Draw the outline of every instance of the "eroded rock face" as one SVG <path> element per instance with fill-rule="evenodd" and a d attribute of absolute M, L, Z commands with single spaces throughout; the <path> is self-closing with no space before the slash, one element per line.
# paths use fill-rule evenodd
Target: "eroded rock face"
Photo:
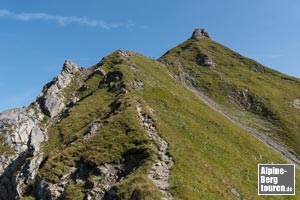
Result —
<path fill-rule="evenodd" d="M 58 115 L 65 107 L 63 91 L 71 82 L 73 78 L 80 70 L 77 66 L 70 61 L 66 61 L 64 64 L 63 69 L 60 75 L 56 77 L 53 81 L 45 86 L 43 92 L 38 97 L 36 102 L 25 108 L 13 109 L 0 113 L 0 135 L 4 141 L 4 145 L 7 149 L 0 157 L 0 199 L 2 200 L 17 199 L 22 196 L 22 192 L 24 192 L 24 187 L 30 182 L 36 182 L 38 170 L 43 160 L 43 153 L 41 149 L 41 144 L 48 140 L 47 132 L 44 120 L 45 114 L 50 116 L 52 118 Z M 40 197 L 44 197 L 42 193 Z M 47 199 L 46 195 L 44 199 Z"/>
<path fill-rule="evenodd" d="M 44 89 L 44 90 L 38 97 L 38 101 L 43 112 L 51 117 L 55 117 L 56 116 L 64 109 L 65 105 L 65 100 L 62 93 L 62 90 L 68 86 L 71 82 L 76 73 L 80 70 L 75 64 L 68 60 L 64 63 L 63 69 L 60 75 L 54 78 L 54 80 L 50 83 L 48 88 Z"/>
<path fill-rule="evenodd" d="M 39 107 L 33 105 L 33 106 L 29 108 L 13 109 L 0 113 L 0 135 L 4 137 L 4 145 L 11 150 L 4 152 L 0 159 L 0 199 L 15 199 L 21 196 L 24 184 L 29 181 L 34 179 L 38 172 L 39 166 L 42 161 L 41 143 L 47 140 L 47 134 L 45 129 L 40 125 L 44 117 L 43 113 L 37 108 Z"/>

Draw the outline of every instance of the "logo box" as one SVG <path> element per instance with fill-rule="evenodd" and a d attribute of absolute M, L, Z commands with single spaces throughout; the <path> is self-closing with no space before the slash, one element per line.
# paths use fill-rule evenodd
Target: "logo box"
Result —
<path fill-rule="evenodd" d="M 258 195 L 295 195 L 295 164 L 258 164 Z"/>

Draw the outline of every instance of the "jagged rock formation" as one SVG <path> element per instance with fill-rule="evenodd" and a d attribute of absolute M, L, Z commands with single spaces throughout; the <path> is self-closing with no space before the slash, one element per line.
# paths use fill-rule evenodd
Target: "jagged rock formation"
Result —
<path fill-rule="evenodd" d="M 0 132 L 2 137 L 4 137 L 4 144 L 7 151 L 2 154 L 0 160 L 1 164 L 0 173 L 1 173 L 0 180 L 0 199 L 15 199 L 23 195 L 22 188 L 29 182 L 35 179 L 38 172 L 39 166 L 43 158 L 43 154 L 41 151 L 41 143 L 47 140 L 47 134 L 45 128 L 41 125 L 44 115 L 35 104 L 30 107 L 28 108 L 15 109 L 6 111 L 0 114 Z"/>
<path fill-rule="evenodd" d="M 54 80 L 45 87 L 42 93 L 38 96 L 38 100 L 37 101 L 39 104 L 44 113 L 52 117 L 54 117 L 57 115 L 64 109 L 65 105 L 65 99 L 63 98 L 63 94 L 61 94 L 62 90 L 68 86 L 71 83 L 72 79 L 79 70 L 79 69 L 75 64 L 68 60 L 63 64 L 63 69 L 61 73 L 58 77 L 54 78 Z"/>
<path fill-rule="evenodd" d="M 208 32 L 205 31 L 205 29 L 197 29 L 199 28 L 195 29 L 193 33 L 192 34 L 191 38 L 194 39 L 209 38 L 211 37 L 209 36 Z"/>
<path fill-rule="evenodd" d="M 79 72 L 79 68 L 75 64 L 68 60 L 63 64 L 63 69 L 60 75 L 53 79 L 53 81 L 45 86 L 43 92 L 38 97 L 36 101 L 32 103 L 29 107 L 25 108 L 8 110 L 0 114 L 0 130 L 1 136 L 5 138 L 4 145 L 10 150 L 1 155 L 1 162 L 0 193 L 0 199 L 15 199 L 21 197 L 24 193 L 24 189 L 30 182 L 34 182 L 38 177 L 38 171 L 43 159 L 42 143 L 48 140 L 47 128 L 45 123 L 48 115 L 52 118 L 56 117 L 65 107 L 65 100 L 63 94 L 63 89 L 68 87 L 76 73 Z M 43 193 L 40 199 L 45 199 Z"/>
<path fill-rule="evenodd" d="M 121 199 L 256 199 L 256 172 L 258 163 L 287 162 L 295 162 L 299 167 L 300 159 L 297 139 L 299 135 L 298 126 L 300 122 L 299 111 L 299 89 L 300 81 L 267 68 L 213 41 L 204 29 L 196 29 L 188 40 L 169 51 L 157 60 L 151 59 L 132 51 L 122 51 L 118 50 L 104 58 L 98 63 L 88 68 L 79 67 L 70 61 L 66 61 L 60 74 L 45 86 L 35 102 L 24 108 L 8 110 L 0 114 L 0 193 L 0 200 L 27 199 L 53 200 L 60 199 L 100 199 L 104 200 Z"/>

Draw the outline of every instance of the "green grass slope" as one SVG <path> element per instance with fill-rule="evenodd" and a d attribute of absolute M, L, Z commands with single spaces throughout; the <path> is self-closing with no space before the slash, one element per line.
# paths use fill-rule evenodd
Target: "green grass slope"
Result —
<path fill-rule="evenodd" d="M 136 93 L 144 102 L 148 106 L 154 109 L 154 116 L 159 131 L 162 135 L 170 144 L 170 152 L 175 160 L 175 164 L 172 170 L 171 181 L 171 191 L 177 199 L 233 199 L 237 198 L 231 191 L 237 190 L 241 197 L 247 199 L 295 199 L 299 198 L 298 196 L 292 197 L 275 196 L 271 197 L 257 195 L 257 164 L 262 163 L 287 163 L 281 157 L 245 131 L 233 124 L 227 119 L 204 104 L 192 93 L 184 88 L 181 83 L 176 81 L 169 75 L 169 71 L 157 64 L 157 62 L 146 58 L 141 55 L 136 54 L 130 59 L 138 69 L 136 73 L 145 85 L 145 89 Z"/>
<path fill-rule="evenodd" d="M 265 67 L 251 59 L 246 58 L 231 50 L 207 38 L 201 38 L 199 39 L 190 39 L 168 51 L 165 55 L 160 58 L 161 62 L 167 63 L 167 68 L 175 75 L 179 77 L 185 72 L 192 81 L 192 83 L 198 90 L 203 92 L 224 108 L 226 112 L 240 121 L 254 128 L 267 135 L 276 141 L 287 146 L 297 153 L 300 153 L 299 143 L 300 141 L 299 129 L 300 119 L 300 109 L 293 106 L 293 102 L 300 97 L 300 80 L 283 74 Z M 199 60 L 203 55 L 208 56 L 214 62 L 215 66 L 204 66 Z"/>
<path fill-rule="evenodd" d="M 145 157 L 141 165 L 113 186 L 115 193 L 115 199 L 141 199 L 160 199 L 164 196 L 154 184 L 148 179 L 147 175 L 157 156 L 157 151 L 151 143 L 145 130 L 141 127 L 137 111 L 137 104 L 152 118 L 160 136 L 169 143 L 169 152 L 175 163 L 171 170 L 170 185 L 170 192 L 175 199 L 187 199 L 191 200 L 206 199 L 237 199 L 238 197 L 248 199 L 300 199 L 299 195 L 292 197 L 275 196 L 271 197 L 257 195 L 257 163 L 287 163 L 282 157 L 254 137 L 202 102 L 180 82 L 172 77 L 169 70 L 175 73 L 175 65 L 170 64 L 168 69 L 157 61 L 149 59 L 139 54 L 131 52 L 127 54 L 117 51 L 103 60 L 98 66 L 105 71 L 105 76 L 98 73 L 91 74 L 84 80 L 74 79 L 75 83 L 65 90 L 67 96 L 74 91 L 80 99 L 76 104 L 70 105 L 68 110 L 61 115 L 59 120 L 48 126 L 49 140 L 43 146 L 45 158 L 39 172 L 41 178 L 53 184 L 59 183 L 64 176 L 73 168 L 84 165 L 91 166 L 98 166 L 105 163 L 116 164 L 124 162 L 125 156 L 133 152 L 142 152 Z M 89 173 L 87 177 L 77 179 L 67 184 L 63 199 L 84 199 L 92 178 L 101 178 L 99 174 Z M 202 74 L 203 72 L 194 66 L 193 62 L 182 57 L 188 67 L 199 75 L 199 88 L 201 83 L 210 95 L 221 102 L 227 99 L 218 93 L 216 77 L 212 76 L 206 80 Z M 89 138 L 85 138 L 86 133 L 94 123 L 102 123 L 101 128 Z M 27 199 L 34 199 L 35 194 L 34 183 L 26 191 Z M 172 58 L 174 49 L 163 61 L 176 62 L 180 57 Z M 274 111 L 274 115 L 279 123 L 285 123 L 279 114 Z M 200 42 L 188 41 L 187 44 L 198 46 Z M 292 84 L 298 80 L 291 79 L 285 84 Z M 81 84 L 87 85 L 85 90 L 81 90 Z M 215 43 L 204 40 L 208 46 Z M 214 74 L 205 68 L 207 74 Z M 243 86 L 243 81 L 239 80 L 240 85 Z M 224 70 L 229 70 L 224 65 Z M 266 73 L 277 73 L 270 71 Z M 217 62 L 216 57 L 212 58 Z"/>
<path fill-rule="evenodd" d="M 60 120 L 51 124 L 48 129 L 49 139 L 43 146 L 45 158 L 39 172 L 39 176 L 43 179 L 52 184 L 60 183 L 63 176 L 69 173 L 72 168 L 82 166 L 92 169 L 106 163 L 111 164 L 118 164 L 123 162 L 126 155 L 137 152 L 143 152 L 146 158 L 141 166 L 132 173 L 125 180 L 114 186 L 117 193 L 115 198 L 124 199 L 129 199 L 134 192 L 140 199 L 157 199 L 163 196 L 154 185 L 146 176 L 156 155 L 147 137 L 147 133 L 141 127 L 138 120 L 135 104 L 135 100 L 132 95 L 124 93 L 123 89 L 130 83 L 132 74 L 130 74 L 129 68 L 119 56 L 119 52 L 116 52 L 106 58 L 101 64 L 101 68 L 107 72 L 106 77 L 97 73 L 90 75 L 82 84 L 88 87 L 82 91 L 80 84 L 71 84 L 70 86 L 80 99 L 75 105 L 71 105 L 69 109 L 60 116 Z M 67 185 L 63 197 L 65 199 L 84 199 L 92 179 L 97 179 L 101 180 L 101 174 L 95 173 L 91 170 L 87 177 L 76 178 Z M 101 123 L 101 128 L 92 136 L 84 139 L 85 135 L 91 127 L 93 123 Z M 123 74 L 119 80 L 108 80 L 109 74 L 115 72 L 119 72 Z M 35 189 L 28 189 L 27 197 L 35 198 Z M 71 91 L 67 87 L 66 91 L 67 97 Z M 77 83 L 79 79 L 72 80 Z M 78 85 L 77 89 L 74 85 Z"/>

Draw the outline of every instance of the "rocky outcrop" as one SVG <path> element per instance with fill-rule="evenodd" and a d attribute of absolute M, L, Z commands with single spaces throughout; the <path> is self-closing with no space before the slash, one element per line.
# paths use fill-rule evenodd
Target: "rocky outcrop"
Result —
<path fill-rule="evenodd" d="M 106 74 L 103 80 L 100 84 L 104 84 L 109 87 L 109 90 L 110 92 L 119 91 L 126 88 L 124 87 L 126 87 L 122 80 L 124 75 L 123 72 L 119 71 L 114 71 Z"/>
<path fill-rule="evenodd" d="M 35 182 L 36 194 L 38 199 L 45 200 L 51 199 L 52 200 L 61 199 L 65 199 L 66 192 L 66 188 L 71 184 L 76 183 L 81 183 L 85 185 L 85 199 L 89 200 L 92 199 L 100 199 L 105 200 L 116 199 L 115 194 L 116 192 L 113 186 L 118 183 L 122 182 L 125 178 L 131 174 L 140 167 L 149 156 L 144 150 L 140 149 L 132 149 L 131 151 L 125 152 L 122 156 L 122 162 L 118 164 L 114 163 L 106 163 L 99 165 L 92 162 L 86 162 L 82 160 L 77 161 L 75 167 L 70 168 L 69 172 L 60 178 L 60 180 L 58 183 L 54 183 L 44 180 L 39 177 L 36 178 Z"/>
<path fill-rule="evenodd" d="M 249 68 L 253 71 L 259 73 L 265 73 L 266 71 L 264 67 L 258 64 L 256 64 L 251 67 Z"/>
<path fill-rule="evenodd" d="M 76 163 L 76 167 L 71 168 L 69 172 L 62 177 L 59 183 L 54 183 L 48 182 L 39 178 L 36 180 L 37 188 L 36 194 L 39 199 L 46 200 L 50 199 L 54 200 L 59 199 L 64 199 L 66 191 L 67 186 L 73 183 L 84 183 L 86 186 L 86 199 L 108 199 L 104 196 L 110 196 L 111 186 L 117 182 L 120 179 L 119 174 L 124 170 L 124 166 L 119 164 L 112 164 L 106 163 L 102 165 L 98 166 L 93 163 L 85 163 L 84 161 L 80 161 Z"/>
<path fill-rule="evenodd" d="M 4 144 L 0 144 L 7 146 L 10 150 L 9 152 L 5 152 L 1 155 L 0 160 L 1 165 L 0 166 L 0 199 L 6 200 L 15 199 L 21 196 L 25 184 L 35 179 L 43 156 L 41 149 L 41 143 L 47 140 L 47 134 L 45 129 L 41 125 L 44 116 L 37 106 L 34 105 L 29 108 L 14 109 L 6 111 L 0 114 L 0 135 L 4 137 Z"/>
<path fill-rule="evenodd" d="M 206 38 L 210 38 L 209 34 L 207 34 L 209 33 L 204 30 L 206 29 L 197 29 L 199 28 L 195 29 L 193 33 L 192 34 L 191 39 L 195 39 Z"/>
<path fill-rule="evenodd" d="M 91 126 L 90 130 L 84 135 L 84 139 L 87 139 L 91 137 L 96 134 L 99 129 L 101 128 L 102 124 L 101 122 L 94 122 Z"/>
<path fill-rule="evenodd" d="M 212 59 L 208 56 L 202 53 L 199 53 L 197 56 L 197 63 L 202 66 L 214 67 L 215 65 L 215 64 Z"/>
<path fill-rule="evenodd" d="M 41 94 L 38 96 L 37 100 L 28 107 L 24 108 L 8 110 L 0 114 L 0 136 L 3 138 L 4 144 L 7 150 L 3 152 L 0 158 L 0 199 L 3 200 L 17 199 L 22 196 L 25 187 L 27 187 L 29 182 L 37 182 L 37 175 L 40 165 L 43 160 L 43 153 L 41 150 L 41 144 L 48 139 L 45 123 L 45 114 L 52 118 L 57 116 L 65 107 L 65 102 L 63 90 L 70 85 L 74 77 L 80 70 L 75 64 L 67 60 L 64 64 L 61 74 L 58 76 L 50 83 L 45 86 Z"/>
<path fill-rule="evenodd" d="M 75 75 L 80 70 L 75 64 L 68 60 L 63 64 L 63 69 L 60 75 L 54 78 L 54 80 L 50 83 L 48 85 L 38 97 L 37 101 L 39 104 L 41 109 L 45 114 L 51 116 L 49 117 L 54 117 L 56 116 L 64 109 L 65 105 L 65 100 L 64 96 L 62 92 L 71 82 Z"/>
<path fill-rule="evenodd" d="M 300 99 L 294 99 L 292 103 L 292 106 L 296 109 L 300 109 Z"/>
<path fill-rule="evenodd" d="M 169 187 L 170 169 L 173 167 L 174 163 L 173 159 L 170 154 L 169 155 L 168 148 L 169 144 L 162 138 L 160 137 L 152 119 L 150 116 L 142 112 L 141 108 L 138 105 L 137 109 L 138 115 L 141 121 L 140 125 L 145 129 L 148 134 L 149 139 L 155 144 L 157 145 L 158 155 L 158 157 L 154 164 L 153 164 L 151 169 L 148 175 L 148 178 L 153 181 L 153 182 L 160 190 L 163 193 L 170 198 L 172 198 L 172 196 L 170 192 L 169 191 Z"/>
<path fill-rule="evenodd" d="M 246 110 L 249 111 L 254 114 L 270 119 L 275 119 L 277 118 L 274 112 L 268 108 L 264 100 L 260 97 L 255 94 L 247 88 L 245 87 L 239 87 L 237 88 L 236 88 L 232 91 L 228 92 L 228 97 L 230 101 L 237 104 Z"/>
<path fill-rule="evenodd" d="M 91 179 L 90 183 L 91 187 L 88 192 L 87 195 L 86 199 L 90 200 L 95 199 L 103 199 L 104 195 L 105 197 L 106 192 L 110 191 L 112 185 L 116 183 L 118 178 L 118 172 L 120 171 L 121 167 L 120 165 L 106 164 L 105 164 L 98 167 L 99 173 L 103 175 L 102 177 L 96 176 L 95 177 Z"/>

